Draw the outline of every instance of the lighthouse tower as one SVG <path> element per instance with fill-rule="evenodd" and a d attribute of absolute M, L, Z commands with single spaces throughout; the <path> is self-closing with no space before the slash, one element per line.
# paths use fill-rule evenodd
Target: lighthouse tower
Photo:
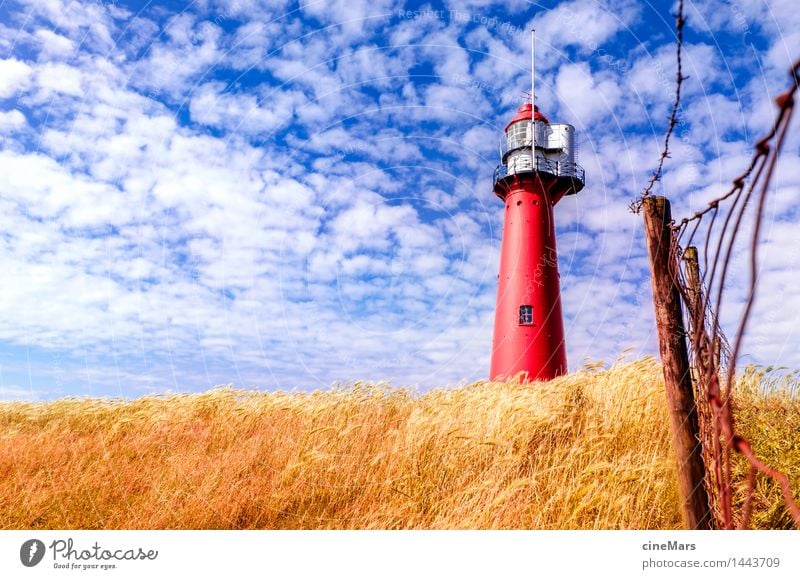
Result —
<path fill-rule="evenodd" d="M 547 380 L 565 373 L 567 368 L 554 224 L 554 207 L 565 195 L 576 194 L 585 186 L 584 170 L 575 163 L 574 127 L 567 124 L 551 124 L 535 105 L 523 104 L 507 125 L 501 141 L 500 162 L 494 174 L 494 192 L 505 203 L 490 379 L 507 379 L 522 373 L 522 380 Z"/>

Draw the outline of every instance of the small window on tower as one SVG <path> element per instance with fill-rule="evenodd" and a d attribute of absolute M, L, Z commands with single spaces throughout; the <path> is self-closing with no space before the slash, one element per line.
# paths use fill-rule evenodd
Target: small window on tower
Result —
<path fill-rule="evenodd" d="M 521 305 L 519 312 L 519 325 L 533 325 L 533 305 Z"/>

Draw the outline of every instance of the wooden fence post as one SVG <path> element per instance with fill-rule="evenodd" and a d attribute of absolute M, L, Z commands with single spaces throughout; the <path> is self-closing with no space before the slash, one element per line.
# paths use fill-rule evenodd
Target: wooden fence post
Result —
<path fill-rule="evenodd" d="M 693 372 L 695 401 L 709 401 L 709 392 L 712 382 L 718 383 L 719 360 L 718 349 L 720 342 L 719 336 L 709 336 L 706 315 L 708 308 L 700 274 L 698 249 L 694 246 L 689 246 L 684 251 L 683 257 L 686 286 L 684 297 L 687 303 L 691 324 L 691 343 L 694 350 L 694 365 Z M 720 485 L 715 483 L 721 478 L 720 466 L 717 462 L 717 455 L 715 450 L 719 445 L 719 438 L 711 405 L 707 403 L 697 406 L 700 438 L 702 447 L 702 455 L 706 471 L 706 490 L 710 507 L 713 514 L 712 527 L 718 527 L 720 523 L 719 514 L 722 508 L 718 491 Z"/>
<path fill-rule="evenodd" d="M 688 304 L 693 317 L 696 315 L 702 316 L 703 312 L 702 303 L 703 299 L 699 268 L 699 256 L 696 246 L 688 246 L 684 252 L 684 259 L 686 266 L 685 270 L 686 274 L 686 280 L 690 297 L 692 303 Z"/>
<path fill-rule="evenodd" d="M 704 344 L 705 324 L 703 306 L 702 286 L 700 278 L 698 252 L 696 247 L 690 246 L 684 250 L 683 258 L 686 284 L 686 291 L 683 297 L 687 304 L 691 331 L 690 344 Z M 705 365 L 708 361 L 703 358 L 703 352 L 695 352 L 695 364 L 692 368 L 692 378 L 695 388 L 704 378 Z M 702 429 L 702 416 L 699 422 Z M 694 391 L 697 395 L 697 387 Z"/>
<path fill-rule="evenodd" d="M 705 471 L 699 438 L 698 418 L 691 381 L 684 326 L 682 316 L 680 292 L 674 280 L 678 265 L 677 258 L 672 251 L 671 211 L 669 202 L 665 197 L 649 196 L 644 199 L 642 204 L 649 255 L 656 323 L 665 382 L 673 445 L 677 460 L 679 490 L 683 504 L 682 508 L 685 526 L 689 529 L 712 529 L 712 521 L 705 484 Z"/>

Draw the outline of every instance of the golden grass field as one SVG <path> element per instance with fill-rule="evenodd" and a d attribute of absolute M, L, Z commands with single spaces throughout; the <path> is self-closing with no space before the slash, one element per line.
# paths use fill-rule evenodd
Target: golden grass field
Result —
<path fill-rule="evenodd" d="M 525 385 L 484 382 L 417 395 L 405 389 L 364 384 L 313 393 L 273 393 L 219 389 L 201 394 L 145 397 L 130 401 L 71 399 L 42 403 L 0 402 L 0 529 L 252 529 L 673 529 L 681 526 L 661 372 L 655 360 L 645 359 L 602 369 L 596 366 L 550 382 Z M 767 462 L 789 474 L 796 497 L 800 495 L 800 402 L 795 382 L 749 372 L 738 388 L 736 403 L 737 428 Z M 753 523 L 756 528 L 792 527 L 775 483 L 759 478 Z M 744 481 L 744 466 L 738 464 L 737 481 Z"/>

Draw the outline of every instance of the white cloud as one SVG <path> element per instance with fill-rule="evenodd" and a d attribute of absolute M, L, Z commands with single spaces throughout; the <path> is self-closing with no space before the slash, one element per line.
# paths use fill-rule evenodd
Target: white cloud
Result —
<path fill-rule="evenodd" d="M 48 29 L 41 28 L 35 31 L 34 36 L 39 41 L 42 53 L 45 58 L 63 57 L 67 57 L 73 54 L 75 50 L 75 43 L 68 38 Z"/>
<path fill-rule="evenodd" d="M 8 98 L 26 89 L 30 80 L 32 69 L 28 64 L 12 57 L 7 59 L 0 60 L 0 98 Z"/>
<path fill-rule="evenodd" d="M 221 83 L 208 83 L 201 86 L 191 95 L 190 108 L 192 119 L 202 124 L 226 129 L 234 133 L 254 134 L 266 133 L 291 122 L 296 96 L 291 93 L 275 90 L 267 92 L 266 96 L 260 99 L 251 94 L 232 94 L 225 91 L 225 85 Z"/>
<path fill-rule="evenodd" d="M 253 20 L 247 21 L 237 28 L 235 35 L 231 41 L 231 48 L 225 56 L 225 60 L 238 70 L 248 70 L 252 68 L 263 68 L 264 64 L 267 59 L 266 55 L 270 53 L 276 45 L 280 45 L 282 38 L 291 32 L 286 27 L 284 22 L 277 20 L 266 23 L 259 19 L 264 15 L 256 11 L 252 16 Z"/>
<path fill-rule="evenodd" d="M 534 20 L 537 36 L 546 48 L 545 58 L 550 51 L 550 58 L 554 57 L 555 49 L 575 45 L 585 50 L 594 51 L 627 27 L 641 10 L 639 4 L 628 0 L 605 2 L 596 2 L 592 0 L 576 0 L 561 3 L 552 10 L 540 12 Z"/>
<path fill-rule="evenodd" d="M 213 17 L 232 18 L 261 19 L 277 19 L 284 15 L 291 3 L 289 0 L 213 0 L 210 4 L 210 10 Z"/>
<path fill-rule="evenodd" d="M 13 132 L 25 127 L 27 123 L 24 115 L 18 110 L 12 110 L 10 111 L 0 111 L 0 131 L 7 132 Z"/>
<path fill-rule="evenodd" d="M 31 401 L 40 399 L 41 392 L 37 389 L 30 387 L 24 387 L 17 385 L 6 385 L 4 386 L 0 386 L 0 402 L 27 401 Z"/>
<path fill-rule="evenodd" d="M 586 65 L 566 64 L 559 69 L 556 84 L 556 93 L 562 104 L 562 109 L 569 114 L 573 124 L 588 128 L 594 125 L 596 121 L 614 119 L 618 110 L 617 105 L 622 95 L 622 91 L 618 84 L 610 79 L 598 82 L 596 76 L 591 73 Z"/>
<path fill-rule="evenodd" d="M 83 95 L 82 82 L 82 71 L 75 67 L 63 64 L 52 64 L 48 63 L 38 68 L 36 83 L 40 91 L 39 100 L 45 100 L 51 98 L 54 93 L 79 97 Z"/>
<path fill-rule="evenodd" d="M 121 211 L 123 205 L 114 203 L 115 197 L 122 197 L 121 193 L 104 184 L 95 182 L 82 176 L 74 176 L 50 158 L 42 155 L 22 155 L 5 150 L 0 155 L 0 190 L 5 197 L 17 201 L 32 216 L 45 219 L 59 218 L 66 227 L 86 227 L 124 222 L 127 218 L 126 213 Z"/>
<path fill-rule="evenodd" d="M 303 13 L 316 19 L 325 24 L 333 24 L 340 26 L 344 37 L 349 41 L 360 37 L 364 32 L 384 23 L 388 17 L 393 16 L 394 0 L 334 0 L 330 1 L 312 0 L 301 4 L 301 9 Z"/>
<path fill-rule="evenodd" d="M 164 32 L 166 38 L 161 37 L 149 45 L 146 59 L 134 63 L 131 72 L 132 80 L 136 85 L 158 93 L 164 92 L 173 99 L 187 100 L 194 84 L 202 80 L 223 57 L 224 53 L 220 45 L 222 34 L 220 27 L 211 22 L 199 22 L 187 12 L 170 20 Z"/>
<path fill-rule="evenodd" d="M 90 2 L 81 2 L 69 0 L 20 0 L 21 4 L 29 6 L 29 15 L 39 17 L 63 34 L 80 38 L 84 46 L 91 46 L 92 50 L 100 52 L 111 50 L 114 45 L 112 33 L 115 29 L 115 19 L 128 19 L 131 14 L 110 4 Z M 54 38 L 50 37 L 44 39 L 52 41 Z M 52 42 L 48 47 L 52 48 Z"/>

